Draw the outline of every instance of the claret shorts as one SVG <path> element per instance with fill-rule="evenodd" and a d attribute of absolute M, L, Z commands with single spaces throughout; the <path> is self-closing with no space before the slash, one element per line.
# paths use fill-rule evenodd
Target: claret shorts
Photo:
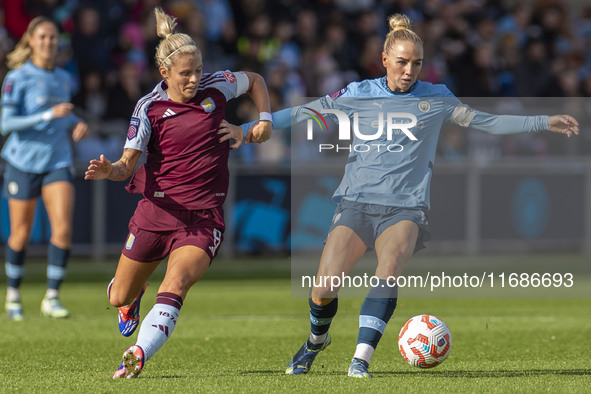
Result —
<path fill-rule="evenodd" d="M 197 210 L 176 210 L 159 207 L 147 199 L 142 199 L 138 204 L 134 214 L 129 223 L 129 233 L 122 251 L 123 255 L 133 260 L 141 262 L 150 262 L 162 260 L 174 250 L 182 246 L 192 245 L 204 250 L 209 256 L 212 262 L 217 254 L 222 241 L 225 227 L 222 207 Z"/>

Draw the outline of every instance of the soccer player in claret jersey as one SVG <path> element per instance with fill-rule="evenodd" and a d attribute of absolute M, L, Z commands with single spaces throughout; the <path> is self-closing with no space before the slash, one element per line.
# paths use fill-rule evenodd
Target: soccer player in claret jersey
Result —
<path fill-rule="evenodd" d="M 10 224 L 10 235 L 5 248 L 7 283 L 6 311 L 9 319 L 19 321 L 24 317 L 19 288 L 25 271 L 25 256 L 38 198 L 42 197 L 51 227 L 51 235 L 48 249 L 47 290 L 41 304 L 41 315 L 56 318 L 69 317 L 69 311 L 59 302 L 58 291 L 65 276 L 71 243 L 71 230 L 74 200 L 73 171 L 73 158 L 70 137 L 76 142 L 87 135 L 87 125 L 72 113 L 73 106 L 70 102 L 71 90 L 71 78 L 66 71 L 55 66 L 58 48 L 58 29 L 52 20 L 44 17 L 37 17 L 30 22 L 26 31 L 14 50 L 8 56 L 9 71 L 4 80 L 1 102 L 2 108 L 0 128 L 3 135 L 10 134 L 2 151 L 2 157 L 6 162 L 4 177 L 3 193 L 8 201 Z"/>
<path fill-rule="evenodd" d="M 438 137 L 442 124 L 448 122 L 494 134 L 507 134 L 548 130 L 570 136 L 579 133 L 578 122 L 569 115 L 539 116 L 513 116 L 488 114 L 471 108 L 461 103 L 445 85 L 437 85 L 417 80 L 423 62 L 423 44 L 418 35 L 410 29 L 410 20 L 404 15 L 397 14 L 389 18 L 390 31 L 386 38 L 381 60 L 387 73 L 384 77 L 352 83 L 340 91 L 305 105 L 272 113 L 273 128 L 280 129 L 309 119 L 310 108 L 319 113 L 334 110 L 344 111 L 348 119 L 357 119 L 359 130 L 375 130 L 373 124 L 378 106 L 383 111 L 404 114 L 405 119 L 400 124 L 401 133 L 376 133 L 375 138 L 360 139 L 356 133 L 351 145 L 381 145 L 382 149 L 351 151 L 345 169 L 345 174 L 333 197 L 338 204 L 320 261 L 317 278 L 346 276 L 367 250 L 375 250 L 378 261 L 375 276 L 381 281 L 369 290 L 360 310 L 357 346 L 348 370 L 348 376 L 359 378 L 370 378 L 369 363 L 397 303 L 397 287 L 387 278 L 400 276 L 405 264 L 416 251 L 422 248 L 429 234 L 428 213 L 430 205 L 429 190 Z M 338 290 L 329 289 L 326 283 L 313 287 L 309 300 L 311 328 L 310 336 L 289 362 L 286 370 L 286 374 L 307 374 L 319 352 L 330 344 L 329 328 L 338 308 Z M 405 148 L 394 153 L 383 147 L 389 145 Z M 247 131 L 254 123 L 242 125 Z"/>
<path fill-rule="evenodd" d="M 108 287 L 108 295 L 112 305 L 119 307 L 119 331 L 125 336 L 131 335 L 138 325 L 140 301 L 146 287 L 146 282 L 161 260 L 168 256 L 167 270 L 158 291 L 155 305 L 142 322 L 136 342 L 124 352 L 123 359 L 113 378 L 134 378 L 140 373 L 144 365 L 169 338 L 175 328 L 181 307 L 191 286 L 201 278 L 218 252 L 224 230 L 223 205 L 228 189 L 228 159 L 230 148 L 239 148 L 244 138 L 241 129 L 238 133 L 219 131 L 227 101 L 248 92 L 261 114 L 261 122 L 246 137 L 246 142 L 262 142 L 270 137 L 271 129 L 269 96 L 263 79 L 258 74 L 247 72 L 219 72 L 202 74 L 202 55 L 190 35 L 175 33 L 176 21 L 157 7 L 155 11 L 158 35 L 162 38 L 156 51 L 156 58 L 163 80 L 151 93 L 140 99 L 132 116 L 122 157 L 113 164 L 102 155 L 99 160 L 91 160 L 84 179 L 97 179 L 124 180 L 130 177 L 142 152 L 147 149 L 147 160 L 135 173 L 127 187 L 128 192 L 144 194 L 129 224 L 129 233 L 114 277 Z M 230 147 L 230 139 L 236 141 Z"/>

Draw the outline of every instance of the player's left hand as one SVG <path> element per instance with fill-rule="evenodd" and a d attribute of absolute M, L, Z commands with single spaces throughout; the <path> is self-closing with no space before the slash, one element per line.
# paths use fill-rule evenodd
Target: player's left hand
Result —
<path fill-rule="evenodd" d="M 569 138 L 573 135 L 579 135 L 579 124 L 576 119 L 569 115 L 556 115 L 552 116 L 549 116 L 548 120 L 549 130 L 553 132 L 564 134 Z"/>
<path fill-rule="evenodd" d="M 238 149 L 242 145 L 244 138 L 243 129 L 239 126 L 231 124 L 225 120 L 221 121 L 218 131 L 218 134 L 222 134 L 222 136 L 218 142 L 223 142 L 230 139 L 234 139 L 234 144 L 230 145 L 230 149 Z"/>
<path fill-rule="evenodd" d="M 268 121 L 259 121 L 249 129 L 245 138 L 245 145 L 251 142 L 256 143 L 261 143 L 266 141 L 270 139 L 272 134 L 272 122 Z"/>
<path fill-rule="evenodd" d="M 88 127 L 87 123 L 83 122 L 78 122 L 74 128 L 72 133 L 72 137 L 75 143 L 86 137 L 88 132 Z"/>

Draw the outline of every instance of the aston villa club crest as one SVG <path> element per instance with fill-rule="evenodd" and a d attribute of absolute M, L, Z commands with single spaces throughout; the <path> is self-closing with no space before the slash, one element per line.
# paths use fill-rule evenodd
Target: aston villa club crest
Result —
<path fill-rule="evenodd" d="M 202 108 L 203 108 L 205 112 L 210 113 L 215 110 L 216 107 L 214 102 L 212 98 L 211 97 L 207 97 L 209 98 L 204 99 L 200 104 Z"/>

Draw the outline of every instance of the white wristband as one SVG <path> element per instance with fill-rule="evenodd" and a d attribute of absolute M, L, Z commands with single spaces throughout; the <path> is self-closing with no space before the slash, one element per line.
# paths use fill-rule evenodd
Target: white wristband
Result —
<path fill-rule="evenodd" d="M 272 122 L 272 114 L 268 112 L 260 112 L 259 117 L 260 115 L 259 120 L 262 121 L 268 121 Z"/>
<path fill-rule="evenodd" d="M 53 111 L 50 109 L 42 114 L 42 120 L 45 122 L 52 120 L 54 116 L 53 115 Z"/>

